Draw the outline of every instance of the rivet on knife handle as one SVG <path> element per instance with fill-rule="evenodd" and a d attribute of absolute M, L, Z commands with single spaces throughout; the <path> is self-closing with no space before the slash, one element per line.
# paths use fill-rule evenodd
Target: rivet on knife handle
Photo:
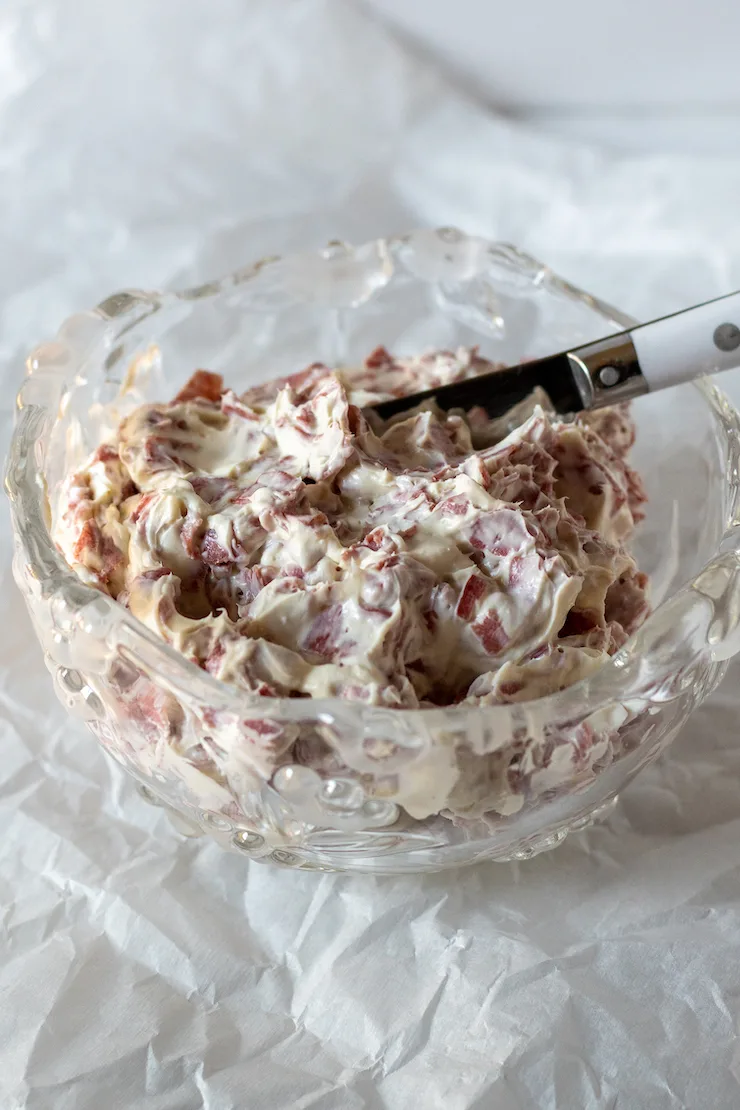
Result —
<path fill-rule="evenodd" d="M 629 400 L 649 392 L 649 385 L 641 370 L 636 351 L 629 332 L 624 332 L 576 349 L 568 354 L 576 383 L 583 402 L 584 409 L 596 408 Z"/>

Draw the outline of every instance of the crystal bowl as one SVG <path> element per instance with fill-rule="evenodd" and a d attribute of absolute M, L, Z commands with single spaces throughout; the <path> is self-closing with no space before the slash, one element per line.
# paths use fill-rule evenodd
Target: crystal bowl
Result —
<path fill-rule="evenodd" d="M 483 356 L 506 362 L 537 356 L 623 328 L 635 321 L 571 285 L 513 247 L 441 228 L 353 246 L 333 242 L 324 251 L 262 260 L 217 282 L 178 292 L 124 291 L 64 323 L 56 337 L 29 354 L 7 470 L 15 540 L 14 572 L 34 623 L 57 694 L 72 714 L 84 720 L 103 748 L 137 780 L 145 797 L 167 808 L 183 832 L 208 835 L 251 858 L 290 867 L 390 873 L 436 870 L 483 860 L 526 859 L 608 811 L 622 786 L 666 747 L 691 712 L 719 682 L 730 656 L 740 648 L 740 576 L 738 572 L 738 414 L 709 379 L 642 399 L 633 406 L 639 434 L 633 458 L 651 498 L 636 540 L 637 563 L 651 576 L 653 612 L 639 632 L 593 677 L 550 697 L 512 705 L 409 710 L 380 708 L 341 700 L 254 698 L 220 682 L 174 652 L 108 596 L 86 586 L 69 569 L 49 535 L 59 480 L 95 447 L 107 426 L 135 403 L 172 397 L 197 366 L 217 370 L 234 389 L 295 371 L 316 360 L 332 365 L 358 362 L 380 343 L 398 355 L 478 343 Z M 502 798 L 491 810 L 453 821 L 444 816 L 445 783 L 462 773 L 480 777 L 488 795 Z M 440 785 L 440 813 L 412 817 L 415 784 Z M 327 755 L 319 770 L 297 757 L 307 745 Z M 134 359 L 140 372 L 130 387 Z"/>

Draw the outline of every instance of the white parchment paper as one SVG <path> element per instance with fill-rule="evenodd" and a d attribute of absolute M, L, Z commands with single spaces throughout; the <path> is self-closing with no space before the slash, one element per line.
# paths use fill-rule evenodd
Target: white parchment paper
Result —
<path fill-rule="evenodd" d="M 283 1110 L 585 1108 L 735 1110 L 740 1104 L 738 1033 L 740 985 L 740 667 L 696 715 L 668 754 L 629 788 L 609 822 L 522 866 L 492 865 L 440 876 L 379 879 L 280 872 L 178 837 L 58 705 L 9 571 L 10 543 L 5 529 L 0 545 L 0 1108 L 32 1110 Z M 344 0 L 129 0 L 123 5 L 90 0 L 2 0 L 0 14 L 0 416 L 6 441 L 25 349 L 53 332 L 63 317 L 118 287 L 164 285 L 214 277 L 263 253 L 444 223 L 517 241 L 575 281 L 642 317 L 740 286 L 740 159 L 603 155 L 497 120 L 465 100 Z M 728 389 L 740 400 L 740 378 L 729 379 Z"/>

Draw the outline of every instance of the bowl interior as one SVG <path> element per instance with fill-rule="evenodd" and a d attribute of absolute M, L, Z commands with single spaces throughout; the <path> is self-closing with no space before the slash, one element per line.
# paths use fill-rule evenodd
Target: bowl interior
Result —
<path fill-rule="evenodd" d="M 633 547 L 639 566 L 651 577 L 651 601 L 654 607 L 696 575 L 717 550 L 727 523 L 725 468 L 726 462 L 717 415 L 701 392 L 694 385 L 686 385 L 637 399 L 632 408 L 637 428 L 637 436 L 631 459 L 642 478 L 649 498 L 644 521 L 639 526 Z"/>
<path fill-rule="evenodd" d="M 343 248 L 262 264 L 222 282 L 184 295 L 143 295 L 132 300 L 111 298 L 102 307 L 110 319 L 106 349 L 93 350 L 75 379 L 46 457 L 46 479 L 49 489 L 91 450 L 123 414 L 144 400 L 163 400 L 173 396 L 196 367 L 217 370 L 235 390 L 296 371 L 317 360 L 332 365 L 357 363 L 379 344 L 400 355 L 434 348 L 476 344 L 485 356 L 508 363 L 549 353 L 627 327 L 629 319 L 558 279 L 538 263 L 507 247 L 442 233 L 422 232 L 395 242 L 379 242 L 356 249 Z M 649 511 L 636 537 L 635 550 L 640 566 L 651 576 L 653 604 L 658 604 L 701 568 L 716 550 L 726 524 L 722 449 L 717 416 L 703 394 L 693 386 L 682 386 L 634 402 L 638 436 L 633 458 L 649 493 Z"/>

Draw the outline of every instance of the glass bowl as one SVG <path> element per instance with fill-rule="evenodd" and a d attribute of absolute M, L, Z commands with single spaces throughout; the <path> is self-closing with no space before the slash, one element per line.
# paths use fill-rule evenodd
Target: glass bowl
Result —
<path fill-rule="evenodd" d="M 211 677 L 161 642 L 115 601 L 78 581 L 49 537 L 59 480 L 96 446 L 105 427 L 138 402 L 171 398 L 197 366 L 218 370 L 237 391 L 320 360 L 331 365 L 357 363 L 380 343 L 397 354 L 477 343 L 483 355 L 506 362 L 537 356 L 629 326 L 634 321 L 555 276 L 547 267 L 509 246 L 444 229 L 426 230 L 353 248 L 336 242 L 319 252 L 261 261 L 218 282 L 175 293 L 124 291 L 64 323 L 55 339 L 36 348 L 28 359 L 7 470 L 15 539 L 14 574 L 27 602 L 57 693 L 72 714 L 83 718 L 104 749 L 138 781 L 147 798 L 166 807 L 186 832 L 206 834 L 249 857 L 291 867 L 391 873 L 434 870 L 481 860 L 527 859 L 608 810 L 622 787 L 668 745 L 691 711 L 719 682 L 729 657 L 740 647 L 738 551 L 738 413 L 709 380 L 639 400 L 633 407 L 639 432 L 634 457 L 651 499 L 635 545 L 638 564 L 651 576 L 654 611 L 639 632 L 595 676 L 557 694 L 515 705 L 408 710 L 379 708 L 342 700 L 253 698 Z M 453 821 L 443 814 L 452 782 L 480 783 L 481 803 Z"/>

